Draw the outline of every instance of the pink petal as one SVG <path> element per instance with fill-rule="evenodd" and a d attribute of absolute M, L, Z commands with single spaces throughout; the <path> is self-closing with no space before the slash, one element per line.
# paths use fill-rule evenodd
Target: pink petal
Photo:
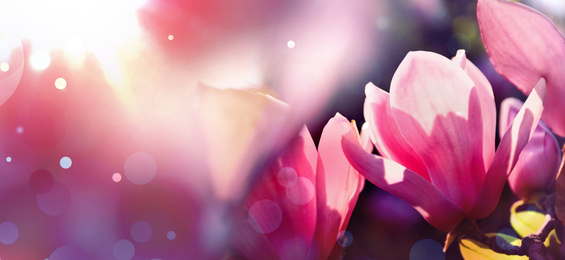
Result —
<path fill-rule="evenodd" d="M 389 94 L 369 82 L 365 88 L 366 99 L 364 105 L 364 114 L 366 122 L 369 126 L 371 138 L 377 149 L 382 156 L 397 162 L 403 165 L 407 168 L 419 174 L 426 179 L 430 180 L 427 168 L 423 161 L 403 138 L 393 117 L 390 104 L 390 99 Z"/>
<path fill-rule="evenodd" d="M 393 77 L 391 85 L 391 101 L 392 111 L 400 132 L 406 141 L 422 159 L 428 168 L 432 183 L 451 200 L 466 211 L 470 209 L 483 180 L 485 172 L 483 157 L 484 132 L 489 129 L 484 128 L 480 96 L 471 79 L 459 66 L 448 59 L 435 53 L 425 52 L 410 52 L 402 62 Z"/>
<path fill-rule="evenodd" d="M 344 138 L 360 145 L 355 128 L 341 114 L 336 114 L 327 124 L 323 130 L 318 149 L 317 180 L 317 202 L 318 206 L 317 223 L 314 244 L 314 254 L 320 254 L 315 258 L 325 259 L 329 256 L 336 242 L 337 236 L 340 230 L 345 229 L 362 188 L 365 180 L 350 164 L 345 156 L 341 147 L 341 140 Z"/>
<path fill-rule="evenodd" d="M 371 141 L 369 125 L 366 121 L 362 126 L 361 130 L 359 134 L 359 139 L 361 143 L 362 146 L 366 151 L 371 153 L 373 150 L 373 145 Z"/>
<path fill-rule="evenodd" d="M 558 170 L 561 157 L 560 149 L 556 139 L 542 121 L 540 121 L 527 145 L 523 149 L 516 164 L 509 177 L 508 182 L 510 187 L 516 195 L 527 201 L 533 193 L 547 190 L 555 178 Z M 522 106 L 523 102 L 515 98 L 507 98 L 501 104 L 499 129 L 502 136 L 514 119 Z"/>
<path fill-rule="evenodd" d="M 556 134 L 565 136 L 565 119 L 561 116 L 565 108 L 565 88 L 562 84 L 565 80 L 565 39 L 552 22 L 538 11 L 522 4 L 514 2 L 498 0 L 479 0 L 477 7 L 477 16 L 484 45 L 491 60 L 499 73 L 506 77 L 524 93 L 529 94 L 539 79 L 545 77 L 547 86 L 547 97 L 545 101 L 543 119 Z"/>
<path fill-rule="evenodd" d="M 465 217 L 465 213 L 462 209 L 447 198 L 443 193 L 422 177 L 399 164 L 393 161 L 378 156 L 374 156 L 366 152 L 355 142 L 344 138 L 342 141 L 342 146 L 346 156 L 354 168 L 358 170 L 368 180 L 377 186 L 390 193 L 402 199 L 414 207 L 424 218 L 429 223 L 438 229 L 447 232 L 454 228 Z"/>
<path fill-rule="evenodd" d="M 491 163 L 495 153 L 495 143 L 496 121 L 496 109 L 492 87 L 490 83 L 481 71 L 470 61 L 466 58 L 464 50 L 459 50 L 456 55 L 452 60 L 461 66 L 473 81 L 480 99 L 483 127 L 483 157 L 485 165 L 485 173 Z"/>
<path fill-rule="evenodd" d="M 511 125 L 519 111 L 523 105 L 523 102 L 518 99 L 510 97 L 512 98 L 507 98 L 502 101 L 500 106 L 499 121 L 499 136 L 501 139 Z"/>
<path fill-rule="evenodd" d="M 530 139 L 539 121 L 543 108 L 543 100 L 546 94 L 545 87 L 545 80 L 541 79 L 538 83 L 515 118 L 513 123 L 503 136 L 494 157 L 493 162 L 486 175 L 480 191 L 469 213 L 469 218 L 474 219 L 478 219 L 486 217 L 495 209 L 503 187 L 506 181 L 508 176 L 514 167 L 522 150 L 526 145 Z"/>
<path fill-rule="evenodd" d="M 554 136 L 544 128 L 538 126 L 528 144 L 525 146 L 520 155 L 518 161 L 508 179 L 509 185 L 513 192 L 521 198 L 527 200 L 536 192 L 551 191 L 550 186 L 556 177 L 559 167 L 561 156 L 559 146 Z"/>
<path fill-rule="evenodd" d="M 315 172 L 317 153 L 312 139 L 305 127 L 298 137 L 294 139 L 278 158 L 259 179 L 255 184 L 253 189 L 246 201 L 244 209 L 240 212 L 233 246 L 236 251 L 243 256 L 252 259 L 271 259 L 274 254 L 280 259 L 301 259 L 305 258 L 312 240 L 316 224 L 316 208 Z"/>

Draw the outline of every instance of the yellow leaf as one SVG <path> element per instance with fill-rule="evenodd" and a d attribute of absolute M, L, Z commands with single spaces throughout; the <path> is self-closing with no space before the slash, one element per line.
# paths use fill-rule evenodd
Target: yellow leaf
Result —
<path fill-rule="evenodd" d="M 497 260 L 508 260 L 529 259 L 525 256 L 507 255 L 494 252 L 483 244 L 469 239 L 462 239 L 460 243 L 460 250 L 462 255 L 464 259 L 469 260 L 490 260 L 488 259 Z M 499 232 L 498 236 L 503 238 L 507 241 L 513 245 L 520 246 L 521 244 L 521 240 L 517 238 L 507 235 L 500 233 Z M 494 233 L 490 233 L 486 236 L 492 237 L 498 234 Z"/>

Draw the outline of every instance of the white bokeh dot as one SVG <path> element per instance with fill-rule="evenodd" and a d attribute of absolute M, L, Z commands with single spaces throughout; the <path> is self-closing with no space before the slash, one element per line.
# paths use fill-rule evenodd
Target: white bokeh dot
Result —
<path fill-rule="evenodd" d="M 132 259 L 135 254 L 135 247 L 131 241 L 123 239 L 118 241 L 114 244 L 113 251 L 115 257 L 119 260 L 128 260 Z"/>
<path fill-rule="evenodd" d="M 6 162 L 11 162 L 12 160 L 13 159 L 9 156 L 7 157 L 6 158 Z"/>
<path fill-rule="evenodd" d="M 122 175 L 119 173 L 114 173 L 112 176 L 112 180 L 117 183 L 118 182 L 120 182 L 122 178 Z"/>
<path fill-rule="evenodd" d="M 0 242 L 6 245 L 9 245 L 13 243 L 18 239 L 19 235 L 19 230 L 17 226 L 14 223 L 10 222 L 4 222 L 0 224 Z"/>
<path fill-rule="evenodd" d="M 292 40 L 291 40 L 287 42 L 287 47 L 291 49 L 295 47 L 296 43 Z"/>
<path fill-rule="evenodd" d="M 5 72 L 7 72 L 8 71 L 10 67 L 8 63 L 1 63 L 0 66 L 0 71 Z"/>
<path fill-rule="evenodd" d="M 56 79 L 54 84 L 57 89 L 62 90 L 66 88 L 67 84 L 66 80 L 63 78 L 58 78 Z"/>
<path fill-rule="evenodd" d="M 315 193 L 315 188 L 312 182 L 307 178 L 303 177 L 299 177 L 296 184 L 286 190 L 286 194 L 288 199 L 293 203 L 297 205 L 304 205 L 311 201 L 314 197 Z"/>
<path fill-rule="evenodd" d="M 141 185 L 148 183 L 155 177 L 157 170 L 157 166 L 155 161 L 152 156 L 144 152 L 137 152 L 130 155 L 126 160 L 124 166 L 124 172 L 128 180 L 135 184 Z"/>
<path fill-rule="evenodd" d="M 249 209 L 248 216 L 248 221 L 251 227 L 256 231 L 263 234 L 270 233 L 276 230 L 280 225 L 282 221 L 282 212 L 279 206 L 273 201 L 264 199 L 256 201 Z"/>
<path fill-rule="evenodd" d="M 172 35 L 168 35 L 168 40 L 172 41 L 174 38 L 174 36 Z"/>
<path fill-rule="evenodd" d="M 138 221 L 132 225 L 131 230 L 130 228 L 130 233 L 133 239 L 137 242 L 142 243 L 146 242 L 151 238 L 152 234 L 152 229 L 149 223 L 148 223 L 144 221 Z"/>
<path fill-rule="evenodd" d="M 176 237 L 176 233 L 173 231 L 168 231 L 166 237 L 167 235 L 167 239 L 172 240 L 174 240 Z"/>
<path fill-rule="evenodd" d="M 296 184 L 298 177 L 296 170 L 290 167 L 284 167 L 279 170 L 279 171 L 277 175 L 277 180 L 280 185 L 286 188 L 289 188 Z"/>
<path fill-rule="evenodd" d="M 72 160 L 69 157 L 65 156 L 60 159 L 60 166 L 64 169 L 68 169 L 70 168 L 72 164 Z"/>

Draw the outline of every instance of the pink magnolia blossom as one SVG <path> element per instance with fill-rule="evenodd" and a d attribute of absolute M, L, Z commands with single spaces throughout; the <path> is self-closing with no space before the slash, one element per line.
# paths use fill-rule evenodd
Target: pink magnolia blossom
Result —
<path fill-rule="evenodd" d="M 358 145 L 346 139 L 342 141 L 345 154 L 354 168 L 374 184 L 408 202 L 432 225 L 442 231 L 449 231 L 464 219 L 477 219 L 485 217 L 494 210 L 505 182 L 521 151 L 528 141 L 541 115 L 545 87 L 544 80 L 540 81 L 502 139 L 496 153 L 494 147 L 496 128 L 496 113 L 491 86 L 481 72 L 465 56 L 461 50 L 452 61 L 437 54 L 428 52 L 410 52 L 402 62 L 393 77 L 389 94 L 368 83 L 366 88 L 365 117 L 369 126 L 372 140 L 382 156 L 374 156 L 366 152 Z"/>
<path fill-rule="evenodd" d="M 565 88 L 563 84 L 565 80 L 565 38 L 548 18 L 534 9 L 519 3 L 503 0 L 478 0 L 477 15 L 482 39 L 488 54 L 497 71 L 519 88 L 522 92 L 529 94 L 540 78 L 544 78 L 547 85 L 547 97 L 544 103 L 544 110 L 542 118 L 555 134 L 565 136 L 565 118 L 562 113 L 565 109 Z"/>
<path fill-rule="evenodd" d="M 550 191 L 554 188 L 554 181 L 556 177 L 561 159 L 561 151 L 556 139 L 544 123 L 540 121 L 533 134 L 531 139 L 522 151 L 517 162 L 508 179 L 509 185 L 513 192 L 522 199 L 527 200 L 537 192 Z M 507 98 L 501 103 L 499 123 L 499 133 L 501 137 L 513 121 L 516 115 L 523 104 L 520 100 L 513 98 Z"/>
<path fill-rule="evenodd" d="M 299 134 L 258 180 L 240 213 L 233 245 L 236 252 L 249 259 L 327 259 L 331 252 L 341 231 L 345 230 L 365 180 L 349 163 L 341 150 L 341 139 L 344 138 L 358 144 L 357 128 L 338 113 L 324 128 L 317 152 L 311 136 L 305 127 Z M 371 145 L 367 136 L 364 144 Z"/>

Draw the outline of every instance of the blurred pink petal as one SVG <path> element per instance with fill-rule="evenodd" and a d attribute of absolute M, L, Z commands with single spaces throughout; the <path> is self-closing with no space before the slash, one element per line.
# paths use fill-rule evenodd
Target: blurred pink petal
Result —
<path fill-rule="evenodd" d="M 346 227 L 364 182 L 364 178 L 352 168 L 343 154 L 340 143 L 342 138 L 348 138 L 360 145 L 355 128 L 345 118 L 338 114 L 328 122 L 323 131 L 318 153 L 306 128 L 301 131 L 300 136 L 293 140 L 285 150 L 258 180 L 238 216 L 234 238 L 232 244 L 236 252 L 249 259 L 326 259 L 336 244 L 338 233 Z"/>
<path fill-rule="evenodd" d="M 301 259 L 305 258 L 316 227 L 316 194 L 315 190 L 316 176 L 316 149 L 308 131 L 304 128 L 300 134 L 259 179 L 250 195 L 246 200 L 245 209 L 241 211 L 239 220 L 236 224 L 235 236 L 233 240 L 234 247 L 243 256 L 250 259 L 266 259 L 273 255 L 277 256 L 282 259 Z"/>
<path fill-rule="evenodd" d="M 196 98 L 196 114 L 201 127 L 192 131 L 204 130 L 200 134 L 205 138 L 200 141 L 210 170 L 214 191 L 218 197 L 224 199 L 229 198 L 234 199 L 238 196 L 244 196 L 249 180 L 253 175 L 252 169 L 267 160 L 268 156 L 280 150 L 285 142 L 298 130 L 299 123 L 289 118 L 289 109 L 287 105 L 271 97 L 258 93 L 252 93 L 247 91 L 230 89 L 218 90 L 210 87 L 200 86 Z"/>
<path fill-rule="evenodd" d="M 544 103 L 543 121 L 557 134 L 565 137 L 565 120 L 561 113 L 564 109 L 565 89 L 562 85 L 565 80 L 565 39 L 552 22 L 538 11 L 520 3 L 503 0 L 479 0 L 477 6 L 477 16 L 484 45 L 490 58 L 498 72 L 507 78 L 523 92 L 528 95 L 541 77 L 545 78 L 547 86 L 547 97 Z"/>
<path fill-rule="evenodd" d="M 514 193 L 524 200 L 528 200 L 534 194 L 538 192 L 553 191 L 552 185 L 556 177 L 561 159 L 561 152 L 556 139 L 541 120 L 533 133 L 532 137 L 521 153 L 517 163 L 508 179 L 509 185 Z M 501 104 L 500 115 L 500 132 L 503 133 L 513 121 L 519 110 L 523 104 L 520 100 L 513 98 L 507 98 Z"/>

